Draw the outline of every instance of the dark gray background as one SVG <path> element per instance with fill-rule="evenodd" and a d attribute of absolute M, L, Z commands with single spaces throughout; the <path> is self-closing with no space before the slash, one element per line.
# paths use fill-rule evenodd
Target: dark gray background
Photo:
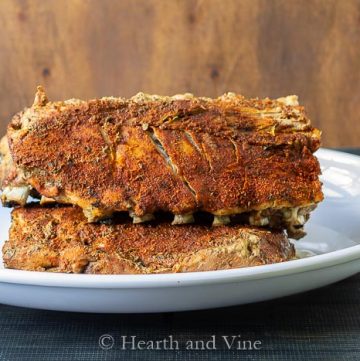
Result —
<path fill-rule="evenodd" d="M 116 315 L 69 313 L 25 309 L 2 305 L 0 309 L 0 361 L 96 360 L 274 360 L 278 361 L 301 360 L 335 360 L 360 360 L 360 274 L 346 280 L 322 289 L 273 301 L 222 309 L 181 313 Z M 245 339 L 262 341 L 262 349 L 258 351 L 229 351 L 220 343 L 221 349 L 214 351 L 187 351 L 183 348 L 178 351 L 121 351 L 121 335 L 134 335 L 143 340 L 157 340 L 172 334 L 178 341 L 209 339 L 213 333 L 219 338 L 223 335 L 240 335 Z M 99 337 L 104 334 L 109 334 L 114 337 L 115 345 L 111 350 L 103 350 L 98 346 Z"/>

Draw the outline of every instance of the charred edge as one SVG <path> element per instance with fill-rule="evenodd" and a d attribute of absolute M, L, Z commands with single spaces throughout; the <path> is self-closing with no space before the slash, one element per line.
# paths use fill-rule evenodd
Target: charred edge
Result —
<path fill-rule="evenodd" d="M 171 160 L 170 156 L 169 156 L 160 140 L 156 137 L 152 128 L 149 128 L 149 129 L 145 131 L 153 143 L 156 149 L 163 158 L 168 166 L 169 166 L 175 176 L 181 180 L 194 197 L 195 201 L 196 199 L 196 193 L 187 180 L 179 175 L 178 169 L 176 166 Z"/>

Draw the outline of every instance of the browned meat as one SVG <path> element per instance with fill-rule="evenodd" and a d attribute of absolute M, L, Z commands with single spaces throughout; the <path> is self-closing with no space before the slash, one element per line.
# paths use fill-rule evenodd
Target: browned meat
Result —
<path fill-rule="evenodd" d="M 19 168 L 16 168 L 13 162 L 9 148 L 8 143 L 7 137 L 3 137 L 0 142 L 0 191 L 3 191 L 5 189 L 6 194 L 6 198 L 5 205 L 11 207 L 15 205 L 20 205 L 24 206 L 27 202 L 29 195 L 36 198 L 38 194 L 34 188 L 29 187 L 24 178 L 23 173 Z"/>
<path fill-rule="evenodd" d="M 88 101 L 72 100 L 61 102 L 48 102 L 43 90 L 39 87 L 34 105 L 13 118 L 8 130 L 11 153 L 18 173 L 23 175 L 29 188 L 35 189 L 41 196 L 63 203 L 78 205 L 83 209 L 88 220 L 95 221 L 111 215 L 114 211 L 128 211 L 137 223 L 151 219 L 155 211 L 166 211 L 175 214 L 174 224 L 192 222 L 192 214 L 197 211 L 206 211 L 216 216 L 214 223 L 227 223 L 231 215 L 247 212 L 253 212 L 252 220 L 259 226 L 273 223 L 258 215 L 267 209 L 282 214 L 285 209 L 298 210 L 303 213 L 313 208 L 323 197 L 318 177 L 320 172 L 318 161 L 312 154 L 320 145 L 320 132 L 312 126 L 295 96 L 275 100 L 265 99 L 249 99 L 230 93 L 216 99 L 196 98 L 188 94 L 171 97 L 149 96 L 141 93 L 129 100 L 118 98 L 106 98 Z M 5 204 L 8 200 L 8 192 L 13 185 L 10 179 L 2 197 Z M 284 217 L 283 224 L 290 223 Z"/>
<path fill-rule="evenodd" d="M 0 190 L 1 190 L 5 181 L 6 180 L 10 178 L 10 174 L 12 167 L 12 161 L 8 145 L 7 137 L 3 137 L 0 142 Z"/>
<path fill-rule="evenodd" d="M 79 207 L 45 208 L 32 205 L 32 207 L 15 209 L 12 214 L 12 225 L 10 231 L 10 237 L 3 247 L 4 264 L 7 268 L 42 271 L 78 273 L 119 274 L 144 273 L 182 272 L 216 270 L 259 265 L 289 260 L 294 257 L 294 249 L 282 231 L 270 231 L 253 227 L 243 227 L 238 225 L 215 227 L 204 225 L 186 225 L 175 227 L 165 222 L 156 224 L 152 223 L 137 225 L 122 220 L 111 224 L 89 224 Z"/>

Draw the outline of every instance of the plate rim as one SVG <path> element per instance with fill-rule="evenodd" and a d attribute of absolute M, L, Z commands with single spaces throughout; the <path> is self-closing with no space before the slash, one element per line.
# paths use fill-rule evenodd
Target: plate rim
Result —
<path fill-rule="evenodd" d="M 190 286 L 219 283 L 230 283 L 270 278 L 275 277 L 286 276 L 297 273 L 307 272 L 351 262 L 360 258 L 360 245 L 350 247 L 331 252 L 302 259 L 298 259 L 274 264 L 224 270 L 166 274 L 158 274 L 116 275 L 100 275 L 78 274 L 56 273 L 29 271 L 6 269 L 0 270 L 0 283 L 9 283 L 38 286 L 74 288 L 157 288 L 169 287 Z"/>
<path fill-rule="evenodd" d="M 360 155 L 354 154 L 344 151 L 337 150 L 323 147 L 321 147 L 314 153 L 318 159 L 319 158 L 326 156 L 326 154 L 338 158 L 341 162 L 341 158 L 348 158 L 356 161 L 360 163 Z"/>
<path fill-rule="evenodd" d="M 6 269 L 0 269 L 0 283 L 37 286 L 72 288 L 95 288 L 99 289 L 110 288 L 129 288 L 134 289 L 191 286 L 210 284 L 242 282 L 253 280 L 272 278 L 321 269 L 346 263 L 359 259 L 360 261 L 360 244 L 357 245 L 315 256 L 273 264 L 224 270 L 166 274 L 158 274 L 116 275 L 98 275 L 55 273 Z M 345 158 L 358 162 L 360 166 L 360 156 L 325 148 L 321 148 L 316 152 L 319 157 L 325 156 L 337 158 L 338 161 Z"/>

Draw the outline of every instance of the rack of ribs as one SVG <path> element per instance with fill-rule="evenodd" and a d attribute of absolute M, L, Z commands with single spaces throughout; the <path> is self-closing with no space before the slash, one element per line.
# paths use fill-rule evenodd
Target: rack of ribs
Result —
<path fill-rule="evenodd" d="M 25 208 L 17 208 L 12 213 L 12 224 L 8 240 L 3 247 L 3 256 L 5 267 L 24 270 L 75 273 L 106 274 L 139 274 L 185 272 L 216 270 L 268 264 L 291 260 L 295 255 L 294 248 L 283 231 L 271 231 L 255 227 L 236 225 L 217 227 L 204 224 L 189 225 L 174 227 L 167 222 L 135 224 L 120 218 L 124 215 L 116 215 L 110 224 L 88 223 L 80 208 L 70 206 L 45 208 L 40 206 L 29 206 Z"/>
<path fill-rule="evenodd" d="M 55 202 L 80 206 L 89 222 L 95 222 L 112 216 L 114 212 L 128 211 L 136 224 L 153 219 L 157 212 L 169 212 L 173 214 L 173 224 L 193 223 L 194 213 L 199 211 L 211 213 L 214 217 L 213 225 L 227 224 L 240 215 L 252 225 L 287 229 L 289 236 L 299 238 L 304 234 L 302 228 L 310 213 L 323 198 L 319 179 L 320 167 L 313 153 L 320 147 L 320 131 L 312 126 L 296 96 L 275 99 L 248 99 L 240 95 L 228 93 L 216 99 L 198 97 L 188 94 L 165 97 L 140 93 L 129 99 L 110 97 L 87 101 L 73 99 L 62 102 L 49 102 L 42 87 L 38 87 L 34 104 L 14 117 L 8 127 L 7 137 L 11 158 L 10 176 L 3 181 L 2 201 L 4 205 L 25 204 L 29 194 L 40 196 L 42 203 Z"/>

